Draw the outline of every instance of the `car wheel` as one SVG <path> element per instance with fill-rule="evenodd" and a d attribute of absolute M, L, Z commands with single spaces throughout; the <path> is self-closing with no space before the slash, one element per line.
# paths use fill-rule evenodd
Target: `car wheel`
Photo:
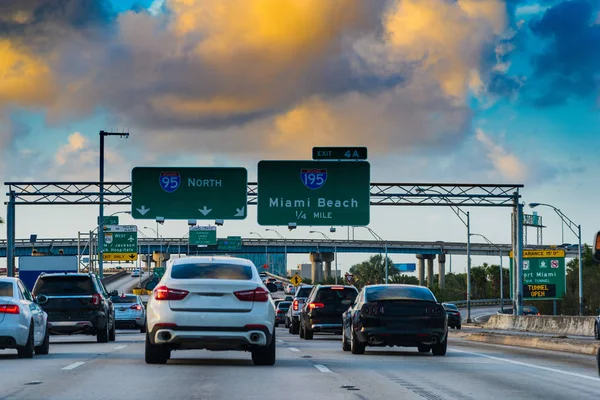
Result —
<path fill-rule="evenodd" d="M 273 326 L 278 327 L 279 325 L 279 323 L 275 323 L 275 325 Z"/>
<path fill-rule="evenodd" d="M 345 328 L 344 326 L 342 333 L 342 347 L 343 351 L 347 351 L 346 352 L 351 350 L 351 347 L 347 340 L 345 332 Z"/>
<path fill-rule="evenodd" d="M 298 334 L 300 330 L 299 322 L 292 320 L 291 329 L 291 333 L 294 334 Z"/>
<path fill-rule="evenodd" d="M 460 330 L 461 329 L 461 325 L 460 324 L 456 326 L 456 329 Z"/>
<path fill-rule="evenodd" d="M 447 334 L 442 342 L 432 346 L 432 352 L 434 356 L 445 356 L 447 351 L 447 344 L 448 340 Z"/>
<path fill-rule="evenodd" d="M 97 342 L 100 343 L 107 343 L 109 340 L 109 327 L 108 320 L 104 328 L 102 329 L 97 332 Z"/>
<path fill-rule="evenodd" d="M 314 332 L 310 329 L 306 327 L 304 329 L 304 339 L 307 340 L 312 340 L 314 335 Z"/>
<path fill-rule="evenodd" d="M 140 329 L 140 333 L 146 333 L 146 323 L 144 323 Z"/>
<path fill-rule="evenodd" d="M 366 344 L 360 342 L 356 336 L 353 329 L 351 331 L 351 353 L 354 354 L 364 354 L 366 348 Z"/>
<path fill-rule="evenodd" d="M 299 330 L 299 337 L 302 339 L 306 338 L 305 337 L 305 332 L 304 327 L 302 323 L 300 323 Z"/>
<path fill-rule="evenodd" d="M 145 342 L 145 362 L 148 364 L 166 364 L 170 356 L 170 350 L 164 346 L 152 344 L 149 337 L 149 333 L 146 333 Z"/>
<path fill-rule="evenodd" d="M 431 351 L 431 347 L 426 345 L 418 345 L 418 349 L 419 353 L 427 353 Z"/>
<path fill-rule="evenodd" d="M 38 346 L 34 347 L 35 353 L 37 355 L 45 355 L 49 354 L 49 329 L 47 325 L 46 327 L 44 340 L 40 346 Z"/>
<path fill-rule="evenodd" d="M 252 352 L 252 358 L 254 365 L 271 366 L 275 364 L 276 358 L 276 332 L 274 328 L 273 333 L 271 341 L 268 346 L 255 348 Z"/>
<path fill-rule="evenodd" d="M 33 358 L 34 352 L 34 348 L 33 325 L 33 320 L 30 324 L 27 341 L 25 345 L 17 347 L 18 355 L 19 358 Z"/>
<path fill-rule="evenodd" d="M 109 332 L 109 341 L 115 341 L 116 339 L 116 327 L 114 321 L 113 324 Z"/>

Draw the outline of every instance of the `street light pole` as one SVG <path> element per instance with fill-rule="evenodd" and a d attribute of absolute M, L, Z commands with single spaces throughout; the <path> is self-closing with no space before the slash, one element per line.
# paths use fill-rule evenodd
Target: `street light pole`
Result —
<path fill-rule="evenodd" d="M 104 242 L 104 237 L 103 233 L 104 227 L 104 146 L 104 136 L 118 136 L 128 138 L 130 133 L 120 132 L 122 133 L 100 131 L 99 134 L 100 141 L 99 148 L 99 210 L 98 233 L 98 270 L 100 279 L 103 279 L 103 264 Z"/>
<path fill-rule="evenodd" d="M 529 206 L 530 208 L 534 208 L 538 206 L 544 206 L 552 208 L 560 217 L 563 224 L 566 224 L 569 229 L 578 237 L 578 272 L 579 294 L 578 292 L 579 300 L 579 315 L 584 316 L 583 290 L 583 277 L 582 248 L 581 229 L 581 225 L 577 225 L 569 218 L 559 209 L 549 204 L 545 203 L 530 203 Z M 577 231 L 573 228 L 576 227 Z M 564 243 L 564 237 L 563 240 Z"/>
<path fill-rule="evenodd" d="M 282 235 L 276 230 L 274 229 L 266 228 L 265 231 L 271 231 L 277 234 L 284 242 L 284 265 L 285 273 L 287 276 L 287 243 L 286 238 Z"/>

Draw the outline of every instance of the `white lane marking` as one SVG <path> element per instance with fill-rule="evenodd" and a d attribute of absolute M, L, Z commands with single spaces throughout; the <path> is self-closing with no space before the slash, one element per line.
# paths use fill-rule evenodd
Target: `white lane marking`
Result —
<path fill-rule="evenodd" d="M 290 347 L 289 349 L 293 352 L 300 352 L 300 350 L 296 348 Z"/>
<path fill-rule="evenodd" d="M 333 372 L 326 367 L 326 366 L 318 364 L 315 364 L 314 367 L 318 369 L 320 372 L 325 373 L 330 373 Z"/>
<path fill-rule="evenodd" d="M 285 342 L 282 340 L 276 340 L 276 343 L 280 344 L 284 344 Z"/>
<path fill-rule="evenodd" d="M 71 370 L 76 368 L 86 363 L 84 362 L 76 362 L 74 363 L 62 368 L 62 370 Z"/>
<path fill-rule="evenodd" d="M 120 350 L 125 348 L 128 346 L 126 345 L 123 345 L 115 347 L 116 350 Z"/>
<path fill-rule="evenodd" d="M 490 359 L 523 366 L 561 374 L 595 381 L 597 382 L 599 378 L 571 372 L 564 371 L 557 369 L 535 365 L 513 360 L 506 359 L 498 357 L 477 353 L 453 349 L 450 351 L 474 355 Z"/>

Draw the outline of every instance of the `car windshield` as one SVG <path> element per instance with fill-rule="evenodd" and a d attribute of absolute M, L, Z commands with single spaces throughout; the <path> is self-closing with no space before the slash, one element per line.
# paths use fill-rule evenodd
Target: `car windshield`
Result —
<path fill-rule="evenodd" d="M 376 286 L 374 287 L 367 288 L 366 293 L 366 297 L 367 301 L 401 300 L 412 300 L 431 301 L 436 302 L 437 300 L 431 291 L 427 288 L 415 286 Z"/>
<path fill-rule="evenodd" d="M 315 297 L 315 301 L 323 303 L 346 304 L 351 304 L 356 298 L 358 293 L 356 289 L 348 287 L 336 288 L 327 287 L 323 287 L 318 290 Z"/>
<path fill-rule="evenodd" d="M 312 286 L 304 286 L 300 288 L 297 291 L 296 297 L 308 297 L 308 296 L 312 290 Z"/>
<path fill-rule="evenodd" d="M 451 310 L 456 311 L 459 309 L 455 306 L 457 305 L 451 304 L 443 304 L 443 305 L 446 310 Z"/>
<path fill-rule="evenodd" d="M 222 279 L 245 280 L 250 280 L 252 277 L 252 266 L 241 264 L 219 263 L 187 263 L 183 264 L 174 264 L 171 271 L 171 277 L 174 279 Z"/>
<path fill-rule="evenodd" d="M 89 276 L 71 276 L 66 275 L 62 276 L 48 276 L 39 278 L 36 283 L 33 291 L 35 294 L 54 295 L 90 295 L 96 293 L 93 281 Z"/>
<path fill-rule="evenodd" d="M 136 296 L 112 296 L 111 298 L 112 302 L 116 304 L 119 303 L 136 303 L 138 302 Z"/>
<path fill-rule="evenodd" d="M 537 313 L 538 311 L 536 307 L 530 306 L 523 306 L 523 311 L 526 312 L 530 312 Z"/>
<path fill-rule="evenodd" d="M 0 282 L 0 297 L 13 297 L 13 284 L 10 282 Z"/>

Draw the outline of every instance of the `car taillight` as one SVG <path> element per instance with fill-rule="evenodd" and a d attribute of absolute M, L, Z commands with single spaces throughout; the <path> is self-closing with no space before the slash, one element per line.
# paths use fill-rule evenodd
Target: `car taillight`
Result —
<path fill-rule="evenodd" d="M 334 290 L 344 290 L 344 286 L 332 286 L 331 289 Z"/>
<path fill-rule="evenodd" d="M 96 293 L 92 295 L 92 304 L 95 305 L 100 305 L 102 301 L 102 299 L 101 295 Z"/>
<path fill-rule="evenodd" d="M 293 310 L 296 311 L 298 310 L 298 306 L 299 304 L 298 300 L 294 300 L 293 305 Z"/>
<path fill-rule="evenodd" d="M 139 310 L 143 309 L 142 308 L 141 305 L 137 304 L 135 304 L 131 306 L 130 309 Z"/>
<path fill-rule="evenodd" d="M 321 309 L 325 307 L 324 303 L 312 302 L 308 304 L 308 306 L 310 310 L 317 309 Z"/>
<path fill-rule="evenodd" d="M 18 305 L 0 305 L 0 313 L 9 314 L 18 314 L 20 313 L 20 309 Z"/>
<path fill-rule="evenodd" d="M 185 298 L 189 293 L 188 291 L 169 288 L 166 286 L 161 286 L 154 289 L 154 300 L 168 300 L 172 301 L 181 300 Z"/>
<path fill-rule="evenodd" d="M 277 309 L 276 314 L 284 314 L 284 311 L 282 310 L 278 310 Z"/>
<path fill-rule="evenodd" d="M 261 287 L 257 287 L 257 288 L 253 290 L 249 290 L 234 292 L 234 295 L 241 301 L 265 302 L 268 301 L 269 295 L 268 291 Z"/>

